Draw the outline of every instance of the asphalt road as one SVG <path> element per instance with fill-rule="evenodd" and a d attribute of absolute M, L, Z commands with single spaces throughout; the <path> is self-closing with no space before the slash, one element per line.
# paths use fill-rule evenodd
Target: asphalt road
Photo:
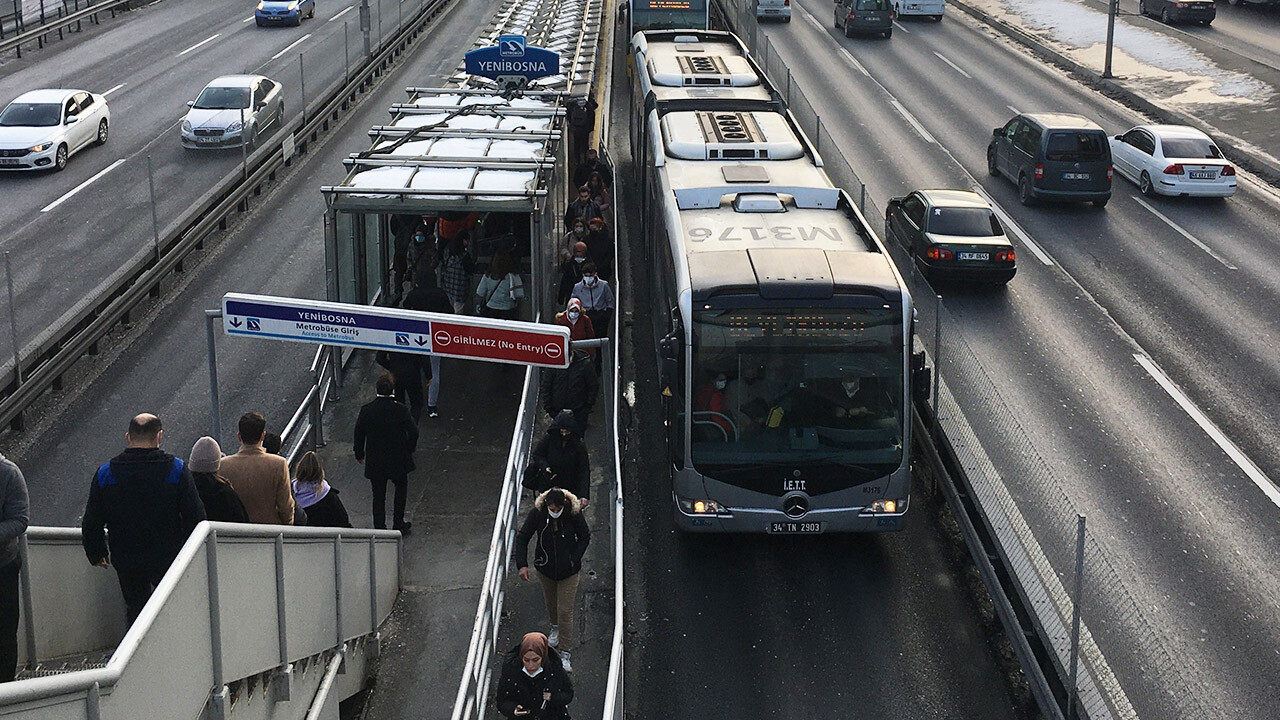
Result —
<path fill-rule="evenodd" d="M 798 0 L 793 23 L 765 28 L 797 84 L 808 92 L 830 132 L 823 147 L 837 146 L 850 159 L 877 205 L 917 187 L 981 187 L 1011 215 L 1041 251 L 1044 261 L 1019 237 L 1019 275 L 1003 293 L 944 288 L 967 345 L 969 363 L 947 363 L 947 382 L 966 407 L 968 419 L 1062 576 L 1069 577 L 1070 536 L 1056 531 L 1073 526 L 1075 511 L 1083 512 L 1123 587 L 1094 589 L 1100 601 L 1086 617 L 1141 717 L 1173 717 L 1188 694 L 1211 700 L 1213 717 L 1267 718 L 1280 700 L 1276 639 L 1280 625 L 1280 551 L 1273 478 L 1280 478 L 1280 426 L 1274 412 L 1280 393 L 1276 340 L 1277 268 L 1269 231 L 1280 223 L 1280 205 L 1273 191 L 1244 176 L 1240 194 L 1227 201 L 1146 200 L 1127 181 L 1117 178 L 1112 202 L 1104 209 L 1075 205 L 1020 207 L 1011 182 L 986 176 L 985 151 L 992 130 L 1019 110 L 1067 110 L 1091 116 L 1113 135 L 1141 121 L 1134 113 L 1078 86 L 954 12 L 942 23 L 902 22 L 892 40 L 845 39 L 833 28 L 830 2 Z M 1241 452 L 1234 460 L 1156 378 L 1160 376 Z"/>
<path fill-rule="evenodd" d="M 387 76 L 345 125 L 310 151 L 281 182 L 255 200 L 250 214 L 233 224 L 232 231 L 191 266 L 179 287 L 167 289 L 159 302 L 136 317 L 133 329 L 112 339 L 97 360 L 83 362 L 67 380 L 67 387 L 26 433 L 3 437 L 3 452 L 23 468 L 31 490 L 33 524 L 72 525 L 82 512 L 89 478 L 97 465 L 120 451 L 129 417 L 144 410 L 158 413 L 166 426 L 164 448 L 185 457 L 197 437 L 210 433 L 204 309 L 217 307 L 223 293 L 233 291 L 324 298 L 323 199 L 318 187 L 344 177 L 343 157 L 368 147 L 368 128 L 385 120 L 388 107 L 405 99 L 404 86 L 437 83 L 452 72 L 477 30 L 492 17 L 498 2 L 483 2 L 455 2 L 418 43 L 412 58 Z M 233 339 L 218 336 L 223 437 L 219 438 L 225 452 L 235 452 L 235 418 L 252 408 L 265 413 L 271 430 L 280 431 L 310 385 L 309 365 L 314 346 Z M 442 390 L 443 423 L 449 418 L 448 384 Z M 350 428 L 337 428 L 344 437 Z"/>
<path fill-rule="evenodd" d="M 959 540 L 944 533 L 938 502 L 918 483 L 904 532 L 894 534 L 805 538 L 758 536 L 686 536 L 673 527 L 670 478 L 663 465 L 661 411 L 647 296 L 649 281 L 638 238 L 623 236 L 619 246 L 624 255 L 625 295 L 634 309 L 634 325 L 625 328 L 624 385 L 634 382 L 624 458 L 627 586 L 627 713 L 635 718 L 981 718 L 993 720 L 1035 717 L 1024 696 L 1013 690 L 1000 656 L 999 624 L 983 611 L 974 594 L 975 575 Z M 623 156 L 614 175 L 622 182 L 620 227 L 636 227 L 628 199 L 633 197 L 625 125 L 616 124 L 613 148 Z M 626 116 L 625 74 L 619 65 L 614 72 L 614 117 Z"/>
<path fill-rule="evenodd" d="M 1217 15 L 1209 27 L 1188 24 L 1184 25 L 1163 26 L 1158 20 L 1152 20 L 1151 28 L 1163 27 L 1164 31 L 1179 37 L 1191 37 L 1268 66 L 1273 69 L 1280 70 L 1280 44 L 1277 40 L 1280 35 L 1280 6 L 1238 5 L 1233 6 L 1225 0 L 1216 3 Z M 1137 12 L 1137 1 L 1122 4 L 1122 11 Z"/>
<path fill-rule="evenodd" d="M 48 327 L 143 248 L 154 244 L 146 159 L 152 159 L 158 219 L 161 229 L 242 162 L 239 149 L 202 152 L 184 150 L 179 143 L 179 126 L 187 107 L 207 82 L 220 75 L 247 72 L 264 74 L 283 84 L 287 118 L 301 113 L 303 83 L 310 99 L 345 75 L 344 61 L 358 62 L 363 46 L 354 0 L 319 5 L 316 16 L 296 28 L 258 28 L 252 20 L 253 3 L 204 3 L 182 0 L 149 6 L 80 41 L 59 44 L 6 63 L 0 82 L 0 102 L 5 103 L 29 89 L 67 85 L 107 94 L 113 117 L 110 138 L 104 146 L 82 150 L 62 173 L 0 173 L 0 229 L 0 251 L 12 252 L 18 332 L 24 343 Z M 374 48 L 381 32 L 390 37 L 401 13 L 398 0 L 372 0 Z M 404 0 L 406 15 L 424 0 Z M 7 359 L 11 348 L 6 337 L 2 354 Z M 75 195 L 50 208 L 56 201 L 74 191 Z"/>

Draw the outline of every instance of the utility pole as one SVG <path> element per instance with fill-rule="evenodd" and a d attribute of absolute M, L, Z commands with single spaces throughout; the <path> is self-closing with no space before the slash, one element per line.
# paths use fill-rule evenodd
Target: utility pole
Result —
<path fill-rule="evenodd" d="M 372 59 L 372 51 L 370 34 L 372 22 L 371 13 L 368 0 L 361 0 L 359 11 L 360 28 L 363 34 L 364 48 L 367 62 Z"/>
<path fill-rule="evenodd" d="M 1118 0 L 1109 0 L 1107 32 L 1104 69 L 1102 75 L 1103 78 L 1112 78 L 1112 62 L 1115 20 L 1118 10 Z"/>

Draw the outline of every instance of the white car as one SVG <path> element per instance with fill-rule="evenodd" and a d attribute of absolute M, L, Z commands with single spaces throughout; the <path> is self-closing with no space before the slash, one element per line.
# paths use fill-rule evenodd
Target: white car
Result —
<path fill-rule="evenodd" d="M 64 170 L 70 156 L 91 144 L 104 144 L 108 138 L 110 114 L 104 95 L 73 89 L 41 89 L 27 92 L 12 101 L 0 114 L 0 169 L 33 170 Z"/>
<path fill-rule="evenodd" d="M 1195 128 L 1171 125 L 1142 125 L 1109 139 L 1113 164 L 1116 172 L 1136 183 L 1145 196 L 1230 197 L 1237 189 L 1236 171 L 1210 137 Z"/>
<path fill-rule="evenodd" d="M 209 83 L 194 100 L 187 103 L 190 109 L 181 125 L 181 142 L 184 147 L 194 149 L 247 146 L 252 147 L 258 138 L 264 137 L 269 127 L 280 128 L 284 116 L 283 93 L 280 84 L 260 75 L 231 75 L 217 78 Z"/>
<path fill-rule="evenodd" d="M 758 22 L 767 18 L 777 19 L 789 23 L 791 19 L 791 0 L 756 0 L 756 15 Z"/>

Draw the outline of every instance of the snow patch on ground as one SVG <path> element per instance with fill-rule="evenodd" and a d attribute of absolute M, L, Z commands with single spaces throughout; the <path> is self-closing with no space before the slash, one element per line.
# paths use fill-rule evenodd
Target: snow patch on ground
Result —
<path fill-rule="evenodd" d="M 1129 24 L 1122 18 L 1116 18 L 1112 72 L 1118 77 L 1156 95 L 1166 103 L 1185 106 L 1210 103 L 1227 104 L 1265 104 L 1274 94 L 1274 89 L 1249 75 L 1220 67 L 1190 46 L 1176 38 Z M 1107 15 L 1071 0 L 976 0 L 975 4 L 986 11 L 1048 39 L 1076 61 L 1101 71 L 1104 64 Z"/>

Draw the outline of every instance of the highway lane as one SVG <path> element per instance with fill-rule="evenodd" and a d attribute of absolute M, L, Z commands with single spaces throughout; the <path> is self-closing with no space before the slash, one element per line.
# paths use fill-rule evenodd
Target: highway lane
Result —
<path fill-rule="evenodd" d="M 357 20 L 349 1 L 322 9 L 299 28 L 256 28 L 250 5 L 164 3 L 138 19 L 85 42 L 39 58 L 0 79 L 0 100 L 6 101 L 33 87 L 56 85 L 57 79 L 99 92 L 111 90 L 112 132 L 108 144 L 73 157 L 65 173 L 11 173 L 0 175 L 0 189 L 7 201 L 0 205 L 1 250 L 12 252 L 19 335 L 28 340 L 53 322 L 137 252 L 153 245 L 146 156 L 152 157 L 160 227 L 178 215 L 242 161 L 239 150 L 185 151 L 179 144 L 179 123 L 204 83 L 221 74 L 259 72 L 282 83 L 288 119 L 301 113 L 303 77 L 310 98 L 344 76 L 348 46 L 353 66 L 363 50 Z M 373 38 L 376 47 L 379 26 L 389 36 L 401 14 L 396 0 L 380 0 L 374 13 Z M 98 178 L 58 205 L 54 203 L 94 177 Z M 417 9 L 423 0 L 405 0 L 405 10 Z"/>
<path fill-rule="evenodd" d="M 1020 274 L 1006 293 L 970 293 L 952 287 L 948 301 L 978 362 L 954 369 L 953 389 L 976 410 L 969 419 L 1005 477 L 1025 479 L 1013 488 L 1034 527 L 1038 520 L 1043 540 L 1060 539 L 1074 508 L 1088 513 L 1093 536 L 1106 545 L 1130 590 L 1100 606 L 1094 630 L 1134 701 L 1154 717 L 1171 716 L 1163 702 L 1181 690 L 1148 686 L 1136 669 L 1142 652 L 1162 649 L 1106 623 L 1142 606 L 1164 644 L 1195 670 L 1194 689 L 1234 717 L 1267 717 L 1280 692 L 1271 682 L 1246 687 L 1238 680 L 1263 667 L 1274 670 L 1278 596 L 1276 507 L 1134 357 L 1150 356 L 1263 471 L 1276 478 L 1274 407 L 1278 393 L 1274 353 L 1276 328 L 1266 309 L 1275 305 L 1274 272 L 1266 229 L 1280 219 L 1271 193 L 1248 183 L 1240 195 L 1222 204 L 1144 200 L 1239 269 L 1229 269 L 1150 212 L 1127 181 L 1117 180 L 1114 201 L 1105 210 L 1068 206 L 1019 207 L 1011 183 L 985 177 L 985 147 L 991 129 L 1019 110 L 1064 109 L 1087 113 L 1113 133 L 1139 120 L 1126 110 L 1077 88 L 1059 73 L 1042 67 L 967 22 L 906 23 L 891 41 L 839 38 L 830 26 L 830 4 L 819 1 L 799 3 L 812 18 L 766 29 L 802 87 L 823 87 L 815 105 L 879 202 L 918 186 L 982 186 L 1027 230 L 1055 264 L 1047 266 L 1020 246 Z M 886 88 L 938 144 L 926 141 L 892 105 L 890 96 L 839 54 L 842 46 Z M 1010 425 L 1030 439 L 1035 452 L 1008 449 Z M 1045 550 L 1064 562 L 1067 543 Z M 840 71 L 832 72 L 830 57 L 840 58 Z"/>
<path fill-rule="evenodd" d="M 3 453 L 22 466 L 31 488 L 33 523 L 63 525 L 75 523 L 82 511 L 88 479 L 97 465 L 119 451 L 128 417 L 142 410 L 157 412 L 165 422 L 165 449 L 185 457 L 196 438 L 209 432 L 208 380 L 203 309 L 217 307 L 223 293 L 233 291 L 324 298 L 323 199 L 317 188 L 345 176 L 342 158 L 368 147 L 367 128 L 386 120 L 389 105 L 405 100 L 405 86 L 432 84 L 451 74 L 477 30 L 493 16 L 498 1 L 479 2 L 455 2 L 419 42 L 412 58 L 391 73 L 335 135 L 319 144 L 277 185 L 255 201 L 254 209 L 190 269 L 179 287 L 167 291 L 159 303 L 136 316 L 133 330 L 116 335 L 96 361 L 84 362 L 67 377 L 67 387 L 23 434 L 3 436 Z M 235 452 L 235 420 L 248 409 L 262 410 L 274 430 L 279 431 L 305 394 L 311 380 L 307 369 L 315 347 L 291 343 L 263 343 L 218 337 L 223 451 Z M 445 382 L 461 382 L 468 364 L 445 362 Z M 442 391 L 442 410 L 447 423 L 451 398 L 447 384 Z M 327 429 L 345 438 L 349 427 Z"/>
<path fill-rule="evenodd" d="M 652 330 L 647 309 L 648 267 L 638 237 L 621 239 L 627 297 L 635 310 L 624 345 L 625 384 L 635 381 L 625 459 L 628 658 L 626 679 L 629 716 L 648 718 L 980 718 L 995 720 L 1035 717 L 1025 696 L 1011 689 L 1000 655 L 998 623 L 977 604 L 972 593 L 976 577 L 958 540 L 941 530 L 939 501 L 917 486 L 905 531 L 896 534 L 807 538 L 748 536 L 686 536 L 674 529 L 670 483 L 662 461 L 663 441 Z M 636 227 L 627 198 L 632 198 L 625 125 L 616 123 L 612 147 L 623 156 L 615 175 L 623 185 L 620 227 Z M 627 108 L 624 69 L 615 66 L 614 111 L 620 118 Z"/>

